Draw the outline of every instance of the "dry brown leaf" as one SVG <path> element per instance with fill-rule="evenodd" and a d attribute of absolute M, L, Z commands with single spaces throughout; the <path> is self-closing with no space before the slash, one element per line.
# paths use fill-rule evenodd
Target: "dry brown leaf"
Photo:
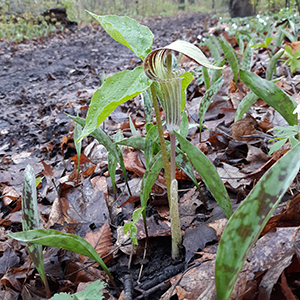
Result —
<path fill-rule="evenodd" d="M 88 232 L 84 238 L 87 242 L 89 242 L 99 255 L 102 258 L 109 253 L 112 247 L 112 234 L 110 226 L 108 221 L 108 219 L 98 231 L 92 231 Z M 82 262 L 86 261 L 87 259 L 85 256 L 81 255 L 80 258 Z M 105 262 L 109 261 L 109 257 L 103 260 Z"/>
<path fill-rule="evenodd" d="M 52 205 L 52 208 L 50 214 L 48 223 L 46 227 L 49 228 L 55 224 L 65 225 L 68 224 L 76 224 L 79 222 L 74 218 L 70 217 L 67 212 L 69 208 L 68 200 L 64 197 L 60 198 L 56 198 Z"/>
<path fill-rule="evenodd" d="M 256 134 L 257 132 L 255 128 L 257 124 L 256 120 L 252 117 L 253 116 L 248 115 L 247 116 L 242 119 L 241 119 L 234 123 L 230 126 L 230 130 L 232 131 L 232 138 L 236 140 L 237 140 L 247 141 L 252 140 L 256 138 L 247 137 L 243 137 L 249 135 Z"/>
<path fill-rule="evenodd" d="M 52 169 L 50 165 L 46 164 L 42 159 L 41 162 L 42 163 L 44 167 L 44 171 L 42 173 L 43 175 L 52 177 L 53 176 L 54 178 L 54 174 Z"/>

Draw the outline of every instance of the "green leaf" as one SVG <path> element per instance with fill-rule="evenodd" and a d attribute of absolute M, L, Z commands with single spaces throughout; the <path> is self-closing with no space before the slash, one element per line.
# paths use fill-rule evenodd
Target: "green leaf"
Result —
<path fill-rule="evenodd" d="M 127 176 L 123 158 L 121 151 L 117 145 L 113 143 L 113 142 L 110 136 L 105 133 L 101 128 L 98 128 L 92 132 L 91 135 L 93 137 L 101 144 L 111 153 L 114 155 L 120 165 L 121 168 L 126 182 L 127 182 Z M 74 121 L 82 126 L 85 126 L 85 120 L 81 118 L 75 117 L 68 115 Z"/>
<path fill-rule="evenodd" d="M 269 45 L 275 38 L 267 37 L 265 41 L 261 43 L 250 46 L 256 49 L 261 48 L 267 48 Z"/>
<path fill-rule="evenodd" d="M 221 59 L 221 55 L 219 51 L 219 50 L 214 43 L 213 38 L 212 40 L 212 36 L 210 36 L 209 39 L 206 40 L 206 44 L 208 47 L 212 55 L 217 62 L 219 62 Z"/>
<path fill-rule="evenodd" d="M 27 165 L 24 174 L 24 181 L 22 203 L 22 226 L 23 230 L 38 229 L 39 227 L 39 214 L 37 204 L 36 181 L 35 174 L 33 168 L 29 165 Z M 41 246 L 28 243 L 26 243 L 28 249 L 29 255 L 33 263 L 40 275 L 42 280 L 46 286 L 48 285 L 47 278 L 45 273 L 44 264 L 44 259 Z"/>
<path fill-rule="evenodd" d="M 99 22 L 104 29 L 113 39 L 127 47 L 135 53 L 135 55 L 143 59 L 145 58 L 147 54 L 151 51 L 151 47 L 154 35 L 153 34 L 148 27 L 141 25 L 135 20 L 128 17 L 123 17 L 111 15 L 103 16 L 99 16 L 93 13 L 87 12 L 92 16 Z"/>
<path fill-rule="evenodd" d="M 265 80 L 261 78 L 257 75 L 248 71 L 240 70 L 240 78 L 244 83 L 247 86 L 258 96 L 270 106 L 271 106 L 281 114 L 289 124 L 289 125 L 293 125 L 297 124 L 297 115 L 293 114 L 294 109 L 297 107 L 297 104 L 293 98 L 288 95 L 273 83 L 269 81 Z"/>
<path fill-rule="evenodd" d="M 152 107 L 151 96 L 151 92 L 149 88 L 148 90 L 144 91 L 141 95 L 143 101 L 144 107 L 144 112 L 146 123 L 151 123 L 153 119 Z"/>
<path fill-rule="evenodd" d="M 39 177 L 41 178 L 37 178 L 36 181 L 36 188 L 38 186 L 43 179 L 45 177 Z"/>
<path fill-rule="evenodd" d="M 276 70 L 276 65 L 279 58 L 283 55 L 284 51 L 280 51 L 273 55 L 269 62 L 267 66 L 266 73 L 266 80 L 272 80 L 272 78 L 275 68 Z"/>
<path fill-rule="evenodd" d="M 29 230 L 27 231 L 8 234 L 11 237 L 19 241 L 54 247 L 59 247 L 63 249 L 87 256 L 97 262 L 103 269 L 107 275 L 111 277 L 110 272 L 101 258 L 94 248 L 86 241 L 82 238 L 76 235 L 72 234 L 63 233 L 59 231 L 55 230 L 47 229 L 42 230 Z"/>
<path fill-rule="evenodd" d="M 151 80 L 148 79 L 143 71 L 143 66 L 140 66 L 131 71 L 123 71 L 115 74 L 108 78 L 105 82 L 93 95 L 86 119 L 86 124 L 79 139 L 80 140 L 93 132 L 109 115 L 113 110 L 121 104 L 131 99 L 147 89 L 151 84 Z"/>
<path fill-rule="evenodd" d="M 139 135 L 136 129 L 132 120 L 130 116 L 129 115 L 129 119 L 131 132 L 134 137 L 139 136 Z"/>
<path fill-rule="evenodd" d="M 196 169 L 205 184 L 222 209 L 228 219 L 232 214 L 232 210 L 230 200 L 227 192 L 225 187 L 218 174 L 215 168 L 205 155 L 197 148 L 180 135 L 175 132 L 174 133 L 178 140 L 180 144 L 182 149 L 187 155 Z"/>
<path fill-rule="evenodd" d="M 180 127 L 180 133 L 183 137 L 187 138 L 186 137 L 188 133 L 189 127 L 189 121 L 187 115 L 185 111 L 182 112 L 182 117 Z"/>
<path fill-rule="evenodd" d="M 151 127 L 151 128 L 147 133 L 147 135 L 145 141 L 145 147 L 144 152 L 146 161 L 146 165 L 147 167 L 149 163 L 152 158 L 153 154 L 153 147 L 155 143 L 159 138 L 158 132 L 157 125 L 155 125 Z"/>
<path fill-rule="evenodd" d="M 204 79 L 205 88 L 208 90 L 210 87 L 210 80 L 208 72 L 208 69 L 206 67 L 202 66 L 202 75 Z"/>
<path fill-rule="evenodd" d="M 219 70 L 213 70 L 212 72 L 211 85 L 213 85 L 221 76 L 222 71 L 221 69 Z M 225 63 L 225 59 L 221 60 L 217 65 L 219 67 L 223 67 Z"/>
<path fill-rule="evenodd" d="M 74 299 L 70 294 L 66 293 L 58 293 L 60 294 L 56 294 L 52 297 L 51 298 L 50 300 L 72 300 Z"/>
<path fill-rule="evenodd" d="M 232 291 L 237 277 L 247 257 L 250 250 L 255 242 L 283 196 L 297 174 L 300 167 L 300 143 L 288 152 L 267 171 L 252 190 L 247 197 L 231 217 L 224 231 L 218 248 L 215 267 L 215 278 L 218 300 L 228 300 Z"/>
<path fill-rule="evenodd" d="M 234 75 L 235 82 L 237 82 L 239 71 L 239 60 L 237 55 L 234 49 L 225 38 L 222 38 L 222 40 L 219 40 L 225 56 L 227 59 L 229 63 L 231 68 Z"/>
<path fill-rule="evenodd" d="M 117 143 L 117 145 L 123 145 L 127 146 L 144 151 L 145 149 L 145 137 L 141 136 L 136 136 L 138 137 L 133 137 L 126 139 L 123 140 Z"/>
<path fill-rule="evenodd" d="M 259 98 L 254 92 L 250 91 L 242 100 L 238 106 L 235 116 L 235 122 L 241 119 L 247 111 L 258 99 Z"/>
<path fill-rule="evenodd" d="M 182 112 L 184 108 L 186 103 L 186 89 L 191 82 L 192 82 L 193 78 L 192 74 L 190 72 L 186 72 L 180 77 L 183 77 L 181 84 L 181 110 Z"/>
<path fill-rule="evenodd" d="M 270 149 L 268 153 L 268 155 L 270 155 L 275 152 L 279 150 L 287 141 L 287 138 L 282 138 L 284 139 L 281 139 L 277 142 L 272 145 L 271 145 Z"/>
<path fill-rule="evenodd" d="M 142 208 L 136 208 L 138 209 L 134 210 L 132 218 L 133 219 L 133 223 L 137 223 L 142 212 L 143 212 L 144 208 L 140 207 Z"/>
<path fill-rule="evenodd" d="M 217 80 L 205 93 L 200 103 L 199 112 L 199 120 L 200 134 L 201 132 L 202 126 L 204 118 L 204 116 L 209 106 L 212 102 L 214 97 L 218 92 L 223 84 L 223 76 Z"/>
<path fill-rule="evenodd" d="M 127 233 L 130 229 L 130 237 L 132 241 L 135 245 L 138 245 L 137 236 L 137 229 L 134 223 L 132 222 L 127 222 L 129 223 L 125 223 L 123 229 L 124 233 L 127 234 Z"/>
<path fill-rule="evenodd" d="M 251 46 L 253 45 L 253 39 L 255 38 L 252 38 L 248 43 L 245 51 L 243 56 L 242 63 L 242 68 L 245 70 L 250 71 L 252 66 L 253 60 L 253 56 L 254 50 Z"/>
<path fill-rule="evenodd" d="M 99 291 L 105 288 L 105 284 L 99 280 L 96 281 L 88 285 L 87 288 L 83 291 L 78 292 L 75 294 L 78 299 L 79 300 L 100 300 L 104 299 L 104 297 L 102 293 Z"/>
<path fill-rule="evenodd" d="M 53 296 L 50 300 L 100 300 L 104 299 L 104 298 L 103 294 L 99 291 L 105 288 L 105 284 L 99 280 L 96 281 L 88 285 L 86 289 L 83 291 L 78 292 L 72 295 L 71 295 L 67 293 L 60 293 Z"/>
<path fill-rule="evenodd" d="M 140 194 L 141 206 L 144 210 L 143 211 L 143 215 L 144 221 L 146 218 L 146 209 L 148 198 L 152 189 L 152 187 L 154 184 L 159 174 L 159 173 L 163 166 L 163 161 L 161 152 L 158 152 L 152 159 L 147 167 L 143 177 L 140 189 Z"/>
<path fill-rule="evenodd" d="M 81 146 L 82 144 L 80 140 L 78 143 L 76 142 L 75 143 L 76 152 L 78 157 L 78 174 L 80 171 L 80 162 L 81 150 Z M 77 123 L 75 123 L 74 134 L 74 141 L 77 141 L 77 140 L 80 136 L 82 131 L 82 126 Z"/>

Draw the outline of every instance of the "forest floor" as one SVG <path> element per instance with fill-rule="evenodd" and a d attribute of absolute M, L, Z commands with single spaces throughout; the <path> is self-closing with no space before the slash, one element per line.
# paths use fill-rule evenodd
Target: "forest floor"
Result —
<path fill-rule="evenodd" d="M 113 193 L 111 181 L 107 169 L 107 150 L 90 137 L 83 140 L 83 152 L 85 156 L 79 181 L 74 177 L 76 166 L 76 152 L 73 138 L 74 124 L 66 114 L 85 117 L 91 97 L 100 86 L 103 79 L 119 71 L 131 70 L 142 63 L 130 50 L 114 41 L 100 26 L 93 24 L 83 27 L 73 26 L 58 34 L 17 43 L 0 41 L 0 144 L 1 246 L 0 251 L 1 299 L 45 299 L 45 292 L 38 274 L 30 263 L 23 244 L 6 237 L 6 233 L 22 231 L 22 213 L 20 205 L 25 168 L 29 163 L 34 169 L 37 177 L 45 176 L 38 188 L 39 209 L 42 227 L 76 234 L 88 240 L 104 258 L 121 291 L 125 291 L 127 299 L 168 299 L 169 295 L 164 293 L 173 283 L 173 299 L 216 299 L 213 283 L 215 256 L 220 235 L 227 222 L 223 213 L 203 184 L 201 186 L 206 202 L 206 209 L 196 188 L 184 177 L 180 182 L 180 209 L 182 230 L 186 233 L 185 252 L 181 261 L 173 262 L 170 257 L 171 241 L 165 187 L 159 182 L 152 194 L 161 196 L 152 196 L 147 212 L 150 241 L 144 257 L 145 235 L 142 222 L 137 223 L 139 246 L 135 249 L 122 231 L 122 225 L 131 219 L 132 211 L 139 203 L 130 200 L 124 186 L 124 177 L 119 169 L 116 174 L 117 196 Z M 225 79 L 222 88 L 215 98 L 216 105 L 210 107 L 204 125 L 212 130 L 203 132 L 200 144 L 198 128 L 189 130 L 189 139 L 206 153 L 215 166 L 225 170 L 223 174 L 234 210 L 252 188 L 255 176 L 245 178 L 245 174 L 253 174 L 269 161 L 266 144 L 267 134 L 255 139 L 232 138 L 232 134 L 238 135 L 232 126 L 236 109 L 233 101 L 241 101 L 243 88 L 235 91 L 231 83 L 234 75 L 226 68 L 223 73 Z M 86 287 L 86 283 L 106 279 L 102 270 L 83 258 L 57 248 L 48 248 L 45 252 L 45 267 L 52 293 L 81 291 Z M 217 20 L 201 13 L 185 13 L 170 17 L 152 17 L 139 21 L 154 33 L 153 49 L 164 46 L 178 39 L 183 39 L 197 45 L 200 32 L 215 27 Z M 112 136 L 121 129 L 125 137 L 130 137 L 129 114 L 139 133 L 143 134 L 145 125 L 142 101 L 137 97 L 117 108 L 104 123 L 103 130 Z M 141 179 L 145 170 L 143 153 L 124 147 L 123 151 L 124 159 L 134 200 L 138 199 Z M 240 135 L 250 135 L 265 131 L 273 117 L 272 125 L 282 125 L 282 121 L 275 112 L 259 103 L 261 125 L 256 124 L 255 114 L 244 121 L 243 125 L 251 130 Z M 191 123 L 197 123 L 199 102 L 205 91 L 203 85 L 198 86 L 194 80 L 188 89 L 186 110 Z M 233 295 L 247 294 L 245 287 L 255 277 L 258 281 L 247 291 L 252 295 L 265 292 L 264 288 L 257 289 L 263 275 L 270 266 L 257 272 L 252 264 L 252 279 L 238 279 L 244 284 Z M 109 286 L 106 292 L 106 299 L 116 297 L 115 291 Z M 273 285 L 279 300 L 282 293 L 277 279 Z M 190 266 L 190 262 L 194 262 L 188 276 L 180 277 Z M 181 281 L 175 284 L 175 276 L 179 274 Z M 56 189 L 50 179 L 52 171 Z M 292 266 L 298 266 L 294 257 Z M 290 235 L 282 232 L 282 238 Z M 297 274 L 291 270 L 289 274 Z"/>

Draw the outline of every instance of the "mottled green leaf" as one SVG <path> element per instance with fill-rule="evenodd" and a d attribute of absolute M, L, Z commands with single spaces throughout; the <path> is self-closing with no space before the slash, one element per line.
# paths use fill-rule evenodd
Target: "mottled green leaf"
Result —
<path fill-rule="evenodd" d="M 215 278 L 218 300 L 227 300 L 232 292 L 234 284 L 241 269 L 242 268 L 250 250 L 283 196 L 297 174 L 300 167 L 300 143 L 288 152 L 267 171 L 252 190 L 247 197 L 231 217 L 222 235 L 218 248 L 215 267 Z"/>
<path fill-rule="evenodd" d="M 253 60 L 253 58 L 254 48 L 250 47 L 253 45 L 253 39 L 255 38 L 252 38 L 248 43 L 245 51 L 243 55 L 242 62 L 242 68 L 245 70 L 250 71 L 252 66 Z"/>
<path fill-rule="evenodd" d="M 206 45 L 207 45 L 212 55 L 217 62 L 219 62 L 221 59 L 221 53 L 220 53 L 218 48 L 216 46 L 213 39 L 212 40 L 212 36 L 210 36 L 206 41 Z"/>
<path fill-rule="evenodd" d="M 143 101 L 144 107 L 144 114 L 146 122 L 147 123 L 151 123 L 153 119 L 152 104 L 151 97 L 151 93 L 150 89 L 149 89 L 140 94 Z"/>
<path fill-rule="evenodd" d="M 294 99 L 287 94 L 278 87 L 273 83 L 269 81 L 265 80 L 261 78 L 257 75 L 251 72 L 240 70 L 240 78 L 246 86 L 247 86 L 258 96 L 270 106 L 271 106 L 281 114 L 289 124 L 289 125 L 293 125 L 297 124 L 297 115 L 293 114 L 294 109 L 298 106 Z"/>
<path fill-rule="evenodd" d="M 234 49 L 225 38 L 222 38 L 222 40 L 219 40 L 223 50 L 225 56 L 229 63 L 231 68 L 234 75 L 235 82 L 237 82 L 239 71 L 239 60 L 237 55 Z"/>
<path fill-rule="evenodd" d="M 34 229 L 39 229 L 39 216 L 37 204 L 36 181 L 35 174 L 33 168 L 29 165 L 27 165 L 24 174 L 24 181 L 22 203 L 22 227 L 24 231 Z M 45 273 L 44 264 L 44 259 L 42 251 L 42 246 L 33 244 L 26 243 L 31 260 L 39 273 L 45 285 L 48 286 L 47 278 Z"/>
<path fill-rule="evenodd" d="M 199 110 L 199 120 L 200 134 L 201 132 L 202 126 L 204 118 L 204 116 L 209 106 L 212 102 L 214 97 L 218 92 L 223 84 L 223 76 L 217 80 L 205 93 L 202 99 L 201 100 Z"/>
<path fill-rule="evenodd" d="M 42 230 L 29 230 L 27 231 L 8 234 L 11 237 L 17 240 L 22 241 L 28 243 L 33 243 L 46 246 L 57 247 L 83 255 L 87 256 L 95 261 L 101 266 L 108 276 L 111 276 L 109 271 L 105 264 L 99 255 L 93 247 L 86 241 L 82 238 L 76 235 L 72 234 L 63 233 L 59 231 L 55 230 L 47 229 Z"/>
<path fill-rule="evenodd" d="M 131 71 L 123 71 L 115 74 L 108 78 L 105 82 L 93 95 L 86 119 L 86 124 L 79 139 L 80 140 L 93 132 L 109 115 L 113 110 L 121 104 L 133 98 L 150 87 L 151 81 L 145 74 L 143 70 L 143 66 L 140 66 Z"/>
<path fill-rule="evenodd" d="M 178 140 L 181 146 L 182 150 L 186 153 L 207 187 L 218 203 L 228 219 L 232 214 L 232 210 L 230 200 L 227 192 L 225 187 L 220 178 L 215 168 L 205 155 L 197 148 L 180 135 L 175 132 L 174 133 Z"/>
<path fill-rule="evenodd" d="M 139 136 L 139 135 L 132 120 L 130 116 L 129 117 L 130 127 L 132 135 L 132 136 L 137 137 L 135 136 Z"/>
<path fill-rule="evenodd" d="M 88 13 L 95 18 L 101 25 L 104 29 L 113 39 L 127 47 L 135 53 L 135 55 L 143 59 L 145 58 L 147 54 L 151 51 L 151 47 L 154 35 L 153 34 L 148 27 L 141 25 L 135 20 L 128 17 L 120 16 L 109 15 L 105 16 L 100 16 L 90 12 Z"/>

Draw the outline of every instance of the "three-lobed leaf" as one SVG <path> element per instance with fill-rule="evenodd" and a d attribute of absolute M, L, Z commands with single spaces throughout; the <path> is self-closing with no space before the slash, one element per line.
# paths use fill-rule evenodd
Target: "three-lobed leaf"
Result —
<path fill-rule="evenodd" d="M 248 254 L 253 245 L 278 204 L 298 172 L 300 167 L 300 145 L 299 143 L 288 152 L 267 171 L 252 190 L 247 197 L 231 217 L 224 231 L 218 248 L 215 267 L 215 280 L 218 300 L 228 300 L 234 287 L 234 284 Z"/>

